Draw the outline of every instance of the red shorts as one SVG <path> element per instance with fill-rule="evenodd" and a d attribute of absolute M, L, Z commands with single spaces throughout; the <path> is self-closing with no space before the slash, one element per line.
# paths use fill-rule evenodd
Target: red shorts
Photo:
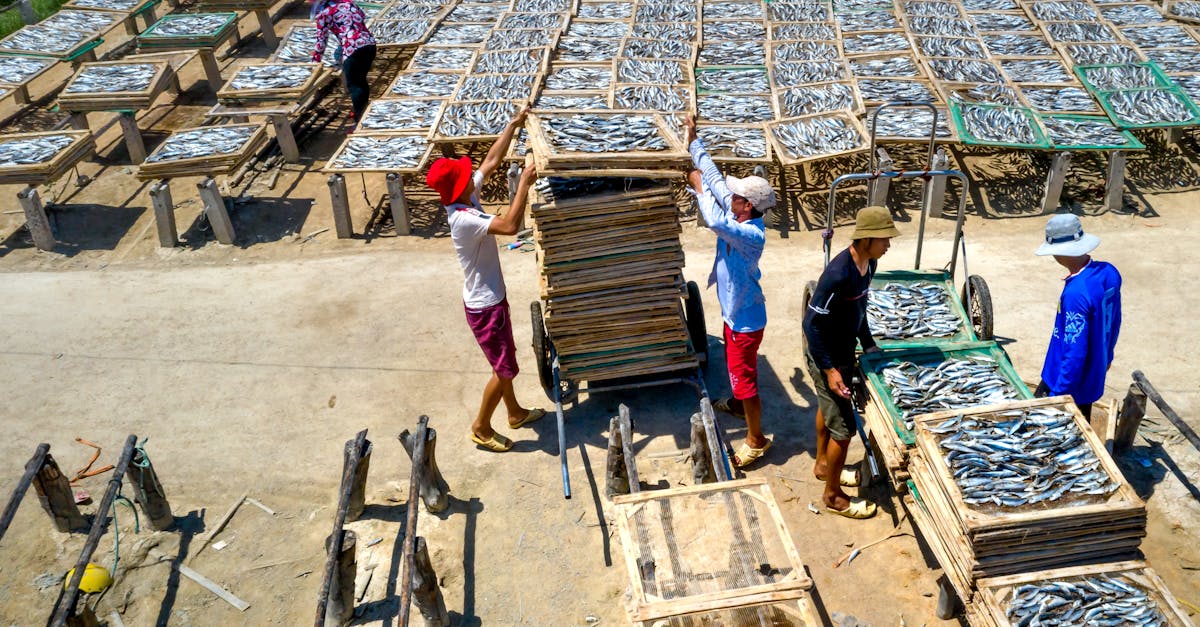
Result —
<path fill-rule="evenodd" d="M 733 398 L 740 400 L 752 398 L 758 395 L 757 378 L 757 370 L 758 350 L 763 338 L 764 329 L 745 333 L 732 331 L 726 323 L 724 329 L 724 334 L 727 368 L 731 385 Z"/>
<path fill-rule="evenodd" d="M 464 307 L 468 323 L 477 341 L 494 372 L 503 379 L 514 379 L 518 371 L 509 307 L 506 298 L 499 303 L 481 310 L 474 310 Z"/>

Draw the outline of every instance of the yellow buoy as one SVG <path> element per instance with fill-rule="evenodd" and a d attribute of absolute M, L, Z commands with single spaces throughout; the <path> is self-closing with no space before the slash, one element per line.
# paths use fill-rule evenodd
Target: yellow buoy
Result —
<path fill-rule="evenodd" d="M 112 577 L 107 569 L 99 565 L 92 563 L 88 563 L 80 582 L 79 589 L 85 593 L 100 593 L 112 584 Z M 63 586 L 66 589 L 75 572 L 73 567 L 66 575 Z"/>

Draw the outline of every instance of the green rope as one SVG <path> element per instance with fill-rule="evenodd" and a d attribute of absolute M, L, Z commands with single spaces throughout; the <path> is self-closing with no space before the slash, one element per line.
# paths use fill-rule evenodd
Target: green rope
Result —
<path fill-rule="evenodd" d="M 153 470 L 153 466 L 147 453 L 144 447 L 149 438 L 147 437 L 134 447 L 136 453 L 131 461 L 132 464 L 139 469 L 139 473 L 138 490 L 139 488 L 138 500 L 144 504 L 149 502 L 148 501 L 144 487 L 146 482 L 146 475 L 147 469 Z M 154 490 L 159 496 L 165 496 L 161 486 L 156 477 L 152 472 L 151 476 Z"/>
<path fill-rule="evenodd" d="M 117 517 L 117 504 L 121 503 L 127 506 L 133 512 L 135 524 L 135 534 L 140 533 L 140 523 L 137 511 L 133 504 L 129 499 L 118 492 L 114 499 L 111 507 L 111 511 L 113 520 L 114 542 L 114 546 L 113 550 L 114 554 L 113 565 L 111 571 L 111 577 L 115 580 L 119 559 L 120 534 L 119 529 L 120 526 Z"/>

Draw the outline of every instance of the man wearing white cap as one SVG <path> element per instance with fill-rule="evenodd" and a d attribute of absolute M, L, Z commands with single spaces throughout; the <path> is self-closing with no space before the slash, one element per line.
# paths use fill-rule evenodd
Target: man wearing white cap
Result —
<path fill-rule="evenodd" d="M 765 301 L 760 284 L 759 262 L 765 243 L 764 212 L 775 205 L 775 195 L 768 181 L 756 176 L 741 178 L 722 176 L 697 135 L 694 117 L 688 114 L 685 119 L 689 149 L 696 169 L 688 175 L 706 224 L 718 236 L 716 256 L 708 285 L 716 284 L 722 313 L 727 365 L 733 398 L 717 400 L 713 407 L 747 422 L 747 440 L 734 456 L 733 461 L 738 468 L 749 466 L 765 454 L 772 442 L 761 431 L 762 404 L 757 385 L 757 359 L 766 323 Z"/>
<path fill-rule="evenodd" d="M 1034 395 L 1045 396 L 1069 394 L 1084 415 L 1090 419 L 1091 405 L 1103 395 L 1106 373 L 1112 362 L 1121 322 L 1121 276 L 1112 264 L 1092 259 L 1089 254 L 1101 242 L 1097 236 L 1085 233 L 1077 216 L 1070 214 L 1060 214 L 1051 218 L 1045 228 L 1045 242 L 1036 250 L 1039 256 L 1051 256 L 1068 271 L 1060 299 L 1053 332 L 1042 371 L 1042 381 Z"/>

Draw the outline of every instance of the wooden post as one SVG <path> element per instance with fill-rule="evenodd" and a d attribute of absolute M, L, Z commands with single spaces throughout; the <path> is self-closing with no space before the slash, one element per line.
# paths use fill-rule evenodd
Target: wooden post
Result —
<path fill-rule="evenodd" d="M 411 231 L 410 217 L 404 190 L 404 176 L 397 173 L 387 173 L 386 182 L 391 210 L 397 235 L 409 235 Z"/>
<path fill-rule="evenodd" d="M 1071 156 L 1070 152 L 1063 151 L 1055 153 L 1052 159 L 1041 204 L 1043 215 L 1054 213 L 1058 209 L 1067 172 L 1069 168 Z"/>
<path fill-rule="evenodd" d="M 69 114 L 68 119 L 69 125 L 75 130 L 90 130 L 90 128 L 86 112 L 73 112 Z"/>
<path fill-rule="evenodd" d="M 1114 151 L 1109 154 L 1108 170 L 1105 184 L 1104 205 L 1107 210 L 1116 212 L 1123 209 L 1123 191 L 1125 174 L 1126 154 L 1122 151 Z"/>
<path fill-rule="evenodd" d="M 885 206 L 890 187 L 891 178 L 885 177 L 879 177 L 870 182 L 869 191 L 868 205 L 875 206 Z M 894 168 L 894 163 L 890 156 L 883 147 L 877 148 L 878 159 L 877 172 L 891 172 Z"/>
<path fill-rule="evenodd" d="M 1147 395 L 1136 382 L 1130 384 L 1126 396 L 1122 401 L 1116 418 L 1116 427 L 1113 445 L 1114 452 L 1120 452 L 1131 447 L 1144 417 L 1147 403 Z"/>
<path fill-rule="evenodd" d="M 347 625 L 352 617 L 355 605 L 354 594 L 356 571 L 356 533 L 349 530 L 342 530 L 341 550 L 337 557 L 337 563 L 333 574 L 325 616 L 325 625 Z M 326 551 L 330 550 L 333 538 L 332 534 L 326 540 Z"/>
<path fill-rule="evenodd" d="M 151 197 L 160 247 L 172 248 L 178 245 L 178 237 L 172 197 L 168 179 L 162 179 L 152 185 L 149 192 Z"/>
<path fill-rule="evenodd" d="M 1196 450 L 1200 453 L 1200 435 L 1170 407 L 1141 371 L 1134 371 L 1132 376 L 1135 382 L 1149 399 L 1159 410 L 1180 432 Z"/>
<path fill-rule="evenodd" d="M 65 625 L 68 627 L 100 627 L 99 621 L 94 611 L 89 606 L 85 605 L 79 609 L 77 614 L 67 617 Z"/>
<path fill-rule="evenodd" d="M 142 163 L 145 159 L 147 155 L 143 139 L 137 124 L 134 114 L 131 112 L 121 112 L 118 118 L 124 140 L 132 163 L 136 165 Z"/>
<path fill-rule="evenodd" d="M 214 234 L 219 243 L 230 245 L 234 244 L 235 233 L 223 198 L 217 187 L 215 180 L 209 176 L 197 185 L 205 209 L 205 213 L 213 229 Z"/>
<path fill-rule="evenodd" d="M 345 180 L 341 174 L 332 174 L 327 181 L 329 189 L 336 234 L 339 239 L 352 238 L 353 230 L 348 201 Z"/>
<path fill-rule="evenodd" d="M 171 528 L 174 524 L 174 518 L 170 506 L 155 470 L 149 459 L 140 448 L 135 448 L 131 461 L 126 470 L 126 476 L 135 490 L 135 502 L 139 505 L 149 524 L 155 531 L 162 531 Z"/>
<path fill-rule="evenodd" d="M 1166 136 L 1167 143 L 1172 144 L 1178 144 L 1183 136 L 1183 129 L 1180 127 L 1172 127 L 1167 129 Z"/>
<path fill-rule="evenodd" d="M 271 114 L 269 118 L 274 130 L 276 138 L 285 161 L 289 163 L 298 163 L 300 160 L 300 154 L 290 121 L 286 114 Z"/>
<path fill-rule="evenodd" d="M 423 618 L 426 627 L 447 627 L 451 624 L 442 593 L 438 584 L 438 580 L 429 558 L 426 540 L 422 537 L 417 537 L 414 555 L 414 568 L 411 584 L 412 598 Z"/>
<path fill-rule="evenodd" d="M 418 488 L 418 493 L 428 512 L 437 513 L 445 510 L 448 506 L 448 497 L 449 487 L 438 468 L 435 455 L 436 445 L 436 430 L 432 428 L 427 428 L 425 444 L 423 448 L 423 461 L 420 473 L 420 484 Z M 416 448 L 415 434 L 406 429 L 398 436 L 408 456 L 412 459 Z M 414 458 L 413 463 L 415 469 L 418 462 Z"/>
<path fill-rule="evenodd" d="M 689 458 L 692 464 L 694 484 L 711 483 L 716 481 L 716 475 L 714 470 L 707 440 L 707 436 L 702 415 L 697 413 L 690 418 L 691 432 Z"/>
<path fill-rule="evenodd" d="M 620 427 L 620 415 L 610 418 L 609 433 L 606 467 L 606 494 L 610 499 L 617 494 L 630 494 L 630 481 L 626 470 L 624 449 Z"/>
<path fill-rule="evenodd" d="M 18 5 L 18 10 L 22 20 L 25 25 L 31 25 L 37 23 L 38 20 L 32 4 L 32 0 L 19 0 Z"/>
<path fill-rule="evenodd" d="M 43 508 L 53 521 L 57 530 L 61 532 L 69 532 L 87 529 L 88 525 L 75 502 L 73 492 L 68 479 L 61 471 L 52 456 L 47 453 L 44 464 L 34 477 L 33 485 Z"/>
<path fill-rule="evenodd" d="M 731 479 L 730 472 L 724 449 L 724 442 L 720 434 L 717 418 L 712 408 L 711 401 L 707 396 L 702 396 L 700 404 L 701 418 L 706 437 L 706 442 L 711 460 L 713 470 L 717 481 L 727 481 Z"/>
<path fill-rule="evenodd" d="M 358 459 L 355 469 L 355 474 L 348 502 L 346 518 L 347 521 L 355 521 L 360 517 L 365 507 L 365 491 L 370 459 L 373 447 L 370 440 L 365 440 L 361 455 Z M 358 454 L 358 450 L 355 439 L 346 440 L 344 454 L 344 464 L 352 464 L 352 457 Z"/>
<path fill-rule="evenodd" d="M 928 217 L 940 218 L 943 214 L 945 194 L 947 180 L 945 176 L 932 176 L 925 186 L 925 196 L 924 200 Z M 932 161 L 929 165 L 929 169 L 934 171 L 948 169 L 950 159 L 943 148 L 938 148 Z"/>
<path fill-rule="evenodd" d="M 332 613 L 335 624 L 341 624 L 347 606 L 352 613 L 354 600 L 354 576 L 353 555 L 349 569 L 348 586 L 344 581 L 340 583 L 334 582 L 347 567 L 343 561 L 347 541 L 353 544 L 355 536 L 344 532 L 349 496 L 352 489 L 355 473 L 354 465 L 360 456 L 356 454 L 349 457 L 351 463 L 344 464 L 338 494 L 338 503 L 333 527 L 326 541 L 326 553 L 314 622 L 314 627 L 322 627 L 329 622 Z M 365 428 L 357 434 L 353 445 L 357 451 L 365 451 L 367 431 Z M 341 604 L 341 608 L 335 612 L 332 608 Z"/>
<path fill-rule="evenodd" d="M 52 251 L 56 243 L 46 212 L 36 188 L 32 186 L 28 186 L 16 195 L 25 215 L 26 226 L 32 237 L 35 247 L 44 251 Z"/>
<path fill-rule="evenodd" d="M 2 539 L 13 519 L 26 492 L 43 465 L 49 453 L 50 445 L 46 443 L 40 443 L 36 449 L 34 454 L 26 464 L 24 472 L 13 491 L 3 511 L 0 515 L 0 539 Z"/>
<path fill-rule="evenodd" d="M 199 48 L 197 52 L 202 64 L 208 84 L 214 94 L 221 89 L 223 82 L 221 75 L 219 66 L 215 58 L 213 48 Z"/>
<path fill-rule="evenodd" d="M 939 594 L 935 614 L 939 619 L 948 620 L 959 614 L 960 604 L 959 596 L 950 583 L 947 576 L 943 575 L 939 580 Z"/>
<path fill-rule="evenodd" d="M 254 13 L 257 19 L 264 42 L 269 50 L 273 50 L 278 47 L 280 41 L 278 36 L 275 31 L 273 22 L 267 9 L 254 9 Z"/>
<path fill-rule="evenodd" d="M 23 84 L 14 88 L 13 91 L 14 102 L 17 104 L 29 104 L 31 100 L 27 84 Z"/>

